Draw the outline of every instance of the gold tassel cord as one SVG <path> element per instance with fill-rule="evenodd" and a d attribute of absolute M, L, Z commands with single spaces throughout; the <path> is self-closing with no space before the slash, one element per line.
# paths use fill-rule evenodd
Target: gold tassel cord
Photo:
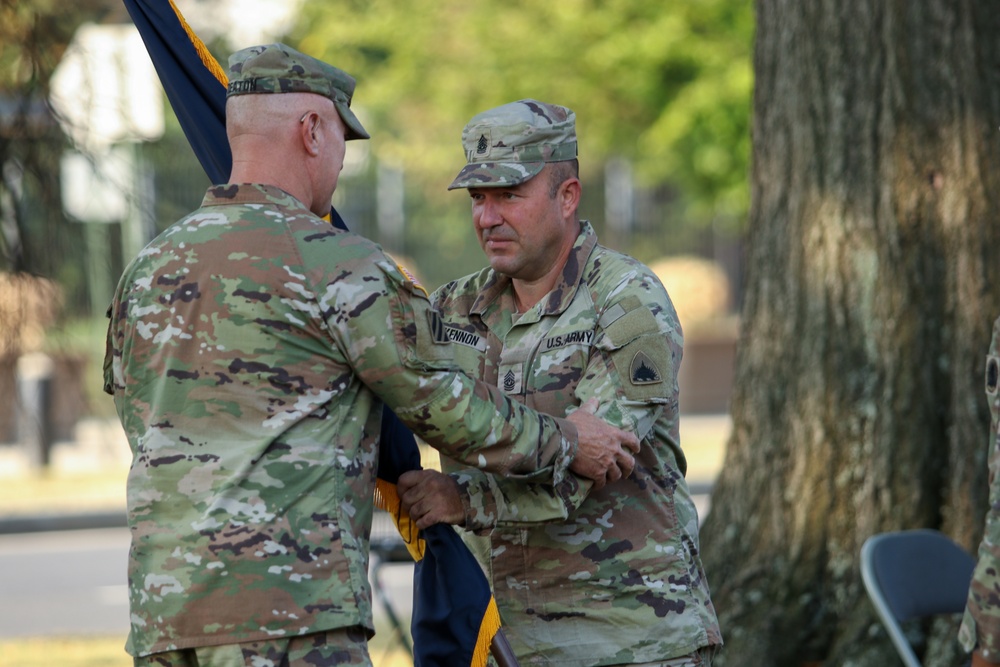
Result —
<path fill-rule="evenodd" d="M 419 535 L 419 530 L 409 516 L 403 513 L 396 485 L 381 479 L 376 479 L 375 506 L 387 512 L 392 518 L 400 535 L 415 562 L 423 559 L 427 543 Z"/>
<path fill-rule="evenodd" d="M 187 22 L 176 6 L 173 0 L 169 0 L 169 4 L 183 27 L 204 65 L 223 86 L 228 86 L 228 77 L 223 69 L 211 54 L 204 43 L 192 30 Z"/>
<path fill-rule="evenodd" d="M 491 596 L 490 600 L 481 623 L 479 633 L 473 655 L 471 667 L 485 667 L 491 651 L 491 645 L 494 637 L 501 628 L 501 621 L 498 609 L 494 598 Z"/>

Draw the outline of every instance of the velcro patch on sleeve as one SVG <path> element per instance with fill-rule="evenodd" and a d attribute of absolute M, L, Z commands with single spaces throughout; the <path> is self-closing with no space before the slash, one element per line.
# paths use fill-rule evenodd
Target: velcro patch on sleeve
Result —
<path fill-rule="evenodd" d="M 609 325 L 604 327 L 604 331 L 613 348 L 621 347 L 641 336 L 657 332 L 659 327 L 656 318 L 648 308 L 640 307 L 628 311 L 616 319 Z"/>
<path fill-rule="evenodd" d="M 661 331 L 659 323 L 652 311 L 634 295 L 623 299 L 606 310 L 600 320 L 604 335 L 603 340 L 598 346 L 607 352 L 622 391 L 627 399 L 659 404 L 666 400 L 669 392 L 673 390 L 674 375 L 672 358 L 667 336 Z"/>

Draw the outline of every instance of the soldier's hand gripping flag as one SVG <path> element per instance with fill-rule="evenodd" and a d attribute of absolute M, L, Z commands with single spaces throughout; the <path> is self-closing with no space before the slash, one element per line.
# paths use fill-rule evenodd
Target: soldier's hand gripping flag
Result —
<path fill-rule="evenodd" d="M 501 666 L 516 664 L 499 629 L 499 617 L 487 581 L 469 551 L 449 525 L 436 525 L 419 535 L 400 510 L 395 485 L 400 473 L 420 467 L 419 451 L 413 435 L 388 408 L 383 416 L 377 499 L 381 508 L 390 512 L 417 563 L 414 574 L 414 609 L 411 627 L 414 643 L 414 663 L 416 667 L 484 667 L 490 649 Z M 227 183 L 233 161 L 225 132 L 226 73 L 186 22 L 172 0 L 122 0 L 142 38 L 173 109 L 188 140 L 212 183 Z M 336 210 L 331 209 L 331 223 L 346 228 Z"/>

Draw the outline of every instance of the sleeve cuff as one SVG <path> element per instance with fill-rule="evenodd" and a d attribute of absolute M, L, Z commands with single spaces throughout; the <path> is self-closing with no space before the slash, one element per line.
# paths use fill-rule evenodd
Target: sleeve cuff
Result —
<path fill-rule="evenodd" d="M 462 527 L 471 532 L 478 534 L 491 531 L 497 524 L 498 516 L 497 500 L 488 474 L 476 469 L 465 469 L 449 474 L 458 483 L 465 519 Z"/>

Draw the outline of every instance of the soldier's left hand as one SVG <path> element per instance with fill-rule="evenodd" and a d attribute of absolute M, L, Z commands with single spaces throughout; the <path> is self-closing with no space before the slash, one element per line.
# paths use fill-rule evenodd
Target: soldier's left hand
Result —
<path fill-rule="evenodd" d="M 576 455 L 569 468 L 578 475 L 593 480 L 595 488 L 600 489 L 607 483 L 630 477 L 635 464 L 633 453 L 638 453 L 640 446 L 639 440 L 633 433 L 619 429 L 595 416 L 598 405 L 597 398 L 591 398 L 566 418 L 578 428 L 578 447 Z"/>

